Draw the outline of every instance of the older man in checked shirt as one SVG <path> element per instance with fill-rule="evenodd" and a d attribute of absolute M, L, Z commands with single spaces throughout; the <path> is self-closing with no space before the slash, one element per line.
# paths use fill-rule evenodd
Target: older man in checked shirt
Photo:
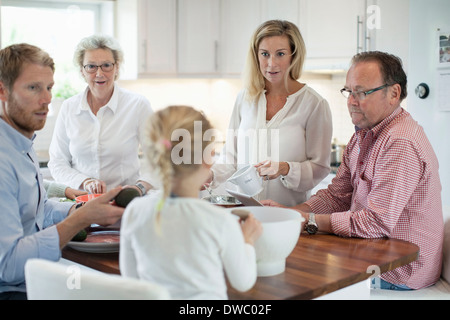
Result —
<path fill-rule="evenodd" d="M 443 221 L 441 197 L 441 188 L 436 155 L 422 128 L 399 104 L 406 96 L 406 86 L 407 80 L 400 58 L 381 52 L 365 52 L 355 56 L 348 72 L 345 87 L 341 91 L 347 99 L 348 109 L 356 130 L 345 150 L 342 163 L 328 188 L 320 191 L 307 201 L 293 208 L 301 212 L 308 221 L 310 212 L 314 212 L 319 230 L 346 237 L 375 238 L 386 237 L 400 239 L 414 243 L 420 247 L 419 258 L 414 262 L 381 275 L 381 288 L 398 290 L 419 289 L 432 285 L 439 279 L 441 270 L 443 237 Z M 270 200 L 265 200 L 264 205 L 280 206 Z"/>

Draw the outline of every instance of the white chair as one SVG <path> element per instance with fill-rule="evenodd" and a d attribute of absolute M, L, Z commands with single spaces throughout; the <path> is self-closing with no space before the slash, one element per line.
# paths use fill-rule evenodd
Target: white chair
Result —
<path fill-rule="evenodd" d="M 383 290 L 371 290 L 370 294 L 370 298 L 374 300 L 450 300 L 450 207 L 443 205 L 444 228 L 443 264 L 441 276 L 438 282 L 434 285 L 423 289 L 407 291 Z"/>
<path fill-rule="evenodd" d="M 66 263 L 61 263 L 40 259 L 29 259 L 25 266 L 25 276 L 28 300 L 140 300 L 171 299 L 167 289 L 160 286 L 146 281 L 93 271 L 82 268 L 76 264 L 70 265 Z"/>

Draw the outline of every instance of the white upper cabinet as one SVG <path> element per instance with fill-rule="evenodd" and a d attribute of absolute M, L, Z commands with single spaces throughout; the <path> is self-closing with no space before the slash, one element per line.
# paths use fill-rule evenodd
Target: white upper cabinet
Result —
<path fill-rule="evenodd" d="M 176 41 L 177 35 L 176 23 L 177 13 L 177 0 L 144 0 L 138 2 L 138 70 L 139 74 L 165 75 L 177 75 L 177 69 L 176 58 L 177 56 L 177 45 Z"/>
<path fill-rule="evenodd" d="M 359 0 L 302 0 L 301 3 L 300 29 L 304 38 L 307 50 L 307 58 L 305 66 L 305 71 L 326 69 L 329 70 L 342 69 L 348 67 L 349 60 L 357 51 L 358 46 L 363 46 L 364 36 L 364 26 L 358 22 L 364 20 L 365 1 Z"/>
<path fill-rule="evenodd" d="M 381 50 L 393 52 L 406 59 L 408 44 L 408 0 L 270 0 L 116 0 L 120 25 L 118 32 L 120 42 L 125 43 L 126 59 L 129 51 L 131 57 L 137 55 L 137 66 L 126 67 L 132 70 L 136 69 L 138 77 L 166 77 L 171 76 L 192 77 L 217 77 L 240 76 L 244 68 L 252 34 L 262 22 L 272 19 L 285 19 L 297 24 L 305 40 L 307 52 L 305 71 L 326 71 L 347 70 L 352 56 L 358 52 L 368 50 Z M 133 7 L 138 21 L 128 18 Z M 398 19 L 398 13 L 407 18 Z M 130 48 L 135 43 L 136 48 Z"/>
<path fill-rule="evenodd" d="M 275 19 L 287 20 L 297 24 L 299 20 L 299 0 L 221 0 L 221 36 L 219 45 L 220 53 L 220 63 L 221 67 L 219 71 L 223 75 L 240 75 L 244 69 L 249 49 L 251 38 L 258 26 L 265 21 Z"/>
<path fill-rule="evenodd" d="M 178 60 L 178 73 L 182 75 L 185 74 L 214 74 L 218 72 L 219 68 L 219 10 L 220 0 L 178 0 L 178 18 L 177 39 L 178 46 L 177 50 Z"/>
<path fill-rule="evenodd" d="M 307 50 L 306 71 L 316 71 L 325 70 L 334 71 L 347 69 L 351 58 L 358 52 L 374 50 L 386 51 L 399 55 L 403 60 L 407 59 L 409 42 L 408 37 L 408 24 L 409 0 L 321 0 L 300 0 L 300 22 L 299 26 L 305 39 Z"/>
<path fill-rule="evenodd" d="M 286 19 L 298 24 L 299 18 L 299 0 L 163 0 L 138 0 L 138 72 L 140 77 L 169 76 L 173 75 L 182 76 L 238 76 L 242 73 L 245 63 L 251 37 L 256 28 L 264 21 L 270 19 Z"/>
<path fill-rule="evenodd" d="M 277 19 L 286 20 L 295 23 L 297 26 L 299 23 L 299 18 L 300 2 L 302 1 L 296 0 L 260 0 L 261 12 L 261 22 L 269 20 Z"/>
<path fill-rule="evenodd" d="M 409 0 L 377 0 L 375 5 L 368 13 L 368 21 L 371 29 L 371 43 L 369 47 L 370 50 L 375 50 L 386 51 L 398 56 L 403 60 L 404 68 L 408 70 L 409 42 L 409 25 L 410 21 L 409 16 Z"/>
<path fill-rule="evenodd" d="M 261 15 L 260 0 L 225 0 L 221 2 L 221 13 L 220 18 L 221 40 L 219 44 L 220 60 L 220 73 L 226 75 L 233 75 L 240 74 L 243 70 L 246 60 L 249 48 L 250 41 L 253 33 L 261 21 Z"/>

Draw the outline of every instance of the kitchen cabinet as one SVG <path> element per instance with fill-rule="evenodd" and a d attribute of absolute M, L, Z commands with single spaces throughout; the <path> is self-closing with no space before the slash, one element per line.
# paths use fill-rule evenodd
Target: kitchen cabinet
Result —
<path fill-rule="evenodd" d="M 138 73 L 140 77 L 169 76 L 193 77 L 204 76 L 239 76 L 244 68 L 250 40 L 252 34 L 258 25 L 267 19 L 286 19 L 298 24 L 299 10 L 299 0 L 167 0 L 163 1 L 155 0 L 138 0 L 137 10 L 138 22 Z"/>
<path fill-rule="evenodd" d="M 307 59 L 305 65 L 305 71 L 338 70 L 343 70 L 347 69 L 351 57 L 359 50 L 363 49 L 365 37 L 364 23 L 366 1 L 362 0 L 301 0 L 301 13 L 299 26 L 305 41 L 307 52 Z"/>
<path fill-rule="evenodd" d="M 221 12 L 220 19 L 221 23 L 220 52 L 220 73 L 223 75 L 240 75 L 244 68 L 252 35 L 258 26 L 265 21 L 273 19 L 283 19 L 298 24 L 299 20 L 299 0 L 223 0 L 221 3 Z"/>
<path fill-rule="evenodd" d="M 260 0 L 225 0 L 221 2 L 221 13 L 220 17 L 221 25 L 221 40 L 219 44 L 220 54 L 220 73 L 226 75 L 240 74 L 244 68 L 251 38 L 254 31 L 261 22 L 261 15 Z"/>
<path fill-rule="evenodd" d="M 177 0 L 144 0 L 138 2 L 138 70 L 139 74 L 146 74 L 150 73 L 154 75 L 176 75 L 177 71 L 177 65 L 176 61 L 177 53 L 177 45 L 176 41 L 177 35 L 176 23 L 177 13 Z"/>
<path fill-rule="evenodd" d="M 410 0 L 376 0 L 376 5 L 378 8 L 379 19 L 380 19 L 378 27 L 373 29 L 371 35 L 370 50 L 378 50 L 388 52 L 398 56 L 402 59 L 405 70 L 408 70 L 409 44 L 409 23 L 410 25 L 409 12 Z M 378 12 L 372 12 L 368 15 L 374 15 Z"/>
<path fill-rule="evenodd" d="M 405 60 L 407 56 L 408 38 L 408 19 L 398 20 L 398 13 L 401 12 L 403 17 L 408 14 L 409 0 L 389 1 L 385 0 L 253 0 L 116 0 L 120 8 L 117 13 L 122 16 L 136 6 L 137 26 L 129 32 L 118 31 L 122 36 L 120 41 L 126 43 L 125 49 L 137 58 L 136 67 L 127 65 L 127 69 L 136 70 L 134 77 L 237 77 L 242 73 L 246 60 L 250 39 L 256 27 L 264 21 L 271 19 L 285 19 L 297 24 L 305 40 L 307 51 L 307 57 L 304 70 L 312 72 L 327 72 L 344 71 L 348 68 L 351 57 L 358 52 L 366 50 L 382 50 L 395 53 Z M 373 26 L 373 16 L 378 15 L 380 25 Z M 136 37 L 136 48 L 130 48 L 132 37 Z M 368 11 L 369 7 L 379 11 Z"/>
<path fill-rule="evenodd" d="M 302 14 L 300 24 L 301 31 L 304 37 L 308 52 L 308 57 L 313 58 L 346 58 L 353 55 L 356 51 L 357 47 L 357 30 L 358 28 L 357 17 L 362 15 L 364 11 L 364 1 L 358 0 L 342 0 L 338 1 L 332 0 L 302 0 Z"/>
<path fill-rule="evenodd" d="M 304 37 L 307 49 L 307 58 L 305 66 L 306 71 L 325 71 L 347 70 L 352 56 L 359 52 L 375 50 L 386 51 L 397 55 L 406 61 L 408 54 L 408 24 L 409 0 L 390 1 L 386 0 L 300 0 L 300 21 L 299 26 Z M 403 19 L 398 19 L 400 14 Z"/>
<path fill-rule="evenodd" d="M 218 72 L 219 66 L 219 12 L 220 0 L 178 0 L 177 41 L 178 74 L 182 75 L 189 74 L 214 74 Z"/>

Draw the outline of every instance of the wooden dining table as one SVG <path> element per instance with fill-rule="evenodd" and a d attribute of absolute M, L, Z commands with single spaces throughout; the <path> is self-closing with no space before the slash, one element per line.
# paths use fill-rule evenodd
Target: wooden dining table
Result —
<path fill-rule="evenodd" d="M 256 283 L 252 289 L 246 292 L 239 292 L 228 285 L 228 295 L 230 300 L 262 300 L 313 299 L 360 282 L 370 277 L 377 271 L 381 274 L 412 262 L 418 258 L 419 249 L 417 245 L 404 241 L 393 239 L 373 239 L 345 238 L 328 234 L 322 234 L 310 235 L 302 233 L 294 249 L 287 259 L 285 271 L 277 275 L 265 277 L 258 277 Z M 79 251 L 66 246 L 62 251 L 62 257 L 94 269 L 107 273 L 120 274 L 119 261 L 119 253 L 88 253 Z"/>

